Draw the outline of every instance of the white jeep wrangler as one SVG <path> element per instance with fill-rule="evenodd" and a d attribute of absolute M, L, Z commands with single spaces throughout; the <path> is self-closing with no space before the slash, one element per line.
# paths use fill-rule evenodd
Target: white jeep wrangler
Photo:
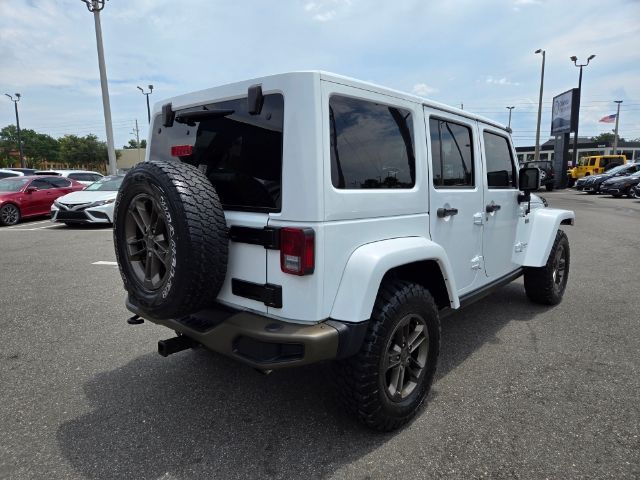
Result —
<path fill-rule="evenodd" d="M 412 418 L 427 396 L 436 369 L 440 338 L 440 317 L 523 275 L 526 293 L 532 301 L 552 305 L 561 301 L 569 274 L 569 243 L 559 225 L 574 223 L 574 212 L 549 208 L 529 193 L 540 185 L 538 169 L 517 169 L 508 129 L 470 113 L 382 87 L 323 72 L 298 72 L 265 77 L 179 96 L 155 106 L 146 161 L 127 173 L 116 202 L 114 236 L 118 262 L 128 295 L 127 306 L 134 314 L 129 323 L 141 323 L 144 318 L 175 330 L 179 336 L 159 342 L 159 352 L 165 356 L 200 344 L 263 371 L 333 359 L 339 396 L 349 410 L 367 426 L 390 431 Z"/>

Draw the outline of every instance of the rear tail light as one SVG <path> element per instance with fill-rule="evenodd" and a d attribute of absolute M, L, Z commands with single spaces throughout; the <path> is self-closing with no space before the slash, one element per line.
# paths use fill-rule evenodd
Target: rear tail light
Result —
<path fill-rule="evenodd" d="M 178 157 L 188 156 L 192 154 L 193 150 L 193 146 L 189 145 L 175 145 L 171 147 L 171 156 Z"/>
<path fill-rule="evenodd" d="M 315 235 L 313 229 L 309 228 L 282 228 L 280 232 L 280 248 L 281 270 L 285 273 L 302 276 L 314 273 L 315 259 Z"/>

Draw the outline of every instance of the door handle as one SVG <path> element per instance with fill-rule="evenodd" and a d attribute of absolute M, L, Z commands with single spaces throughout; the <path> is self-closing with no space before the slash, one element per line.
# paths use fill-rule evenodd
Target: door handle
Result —
<path fill-rule="evenodd" d="M 443 218 L 449 216 L 457 215 L 458 213 L 458 209 L 454 208 L 438 208 L 437 210 L 437 214 L 438 218 Z"/>
<path fill-rule="evenodd" d="M 486 205 L 486 213 L 492 213 L 501 209 L 501 205 L 492 203 L 488 205 Z"/>

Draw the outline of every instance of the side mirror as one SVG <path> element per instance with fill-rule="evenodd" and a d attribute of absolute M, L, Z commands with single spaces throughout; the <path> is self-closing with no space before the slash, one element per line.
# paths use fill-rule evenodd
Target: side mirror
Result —
<path fill-rule="evenodd" d="M 25 193 L 30 194 L 37 191 L 38 189 L 35 187 L 28 187 L 25 191 Z"/>
<path fill-rule="evenodd" d="M 540 172 L 538 168 L 524 168 L 519 171 L 519 189 L 524 192 L 527 193 L 534 191 L 540 188 Z"/>

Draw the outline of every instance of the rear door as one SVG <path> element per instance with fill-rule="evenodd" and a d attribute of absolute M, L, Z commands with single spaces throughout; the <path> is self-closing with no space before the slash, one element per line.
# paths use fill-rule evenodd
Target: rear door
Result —
<path fill-rule="evenodd" d="M 267 282 L 267 249 L 271 233 L 267 228 L 269 213 L 281 211 L 282 138 L 284 99 L 281 93 L 265 94 L 261 113 L 250 114 L 245 90 L 245 96 L 232 100 L 204 104 L 177 110 L 176 115 L 177 120 L 169 127 L 162 125 L 162 116 L 156 117 L 155 131 L 160 132 L 152 136 L 150 158 L 186 162 L 196 166 L 204 172 L 215 186 L 224 210 L 230 237 L 226 279 L 218 297 L 219 302 L 267 313 L 270 291 Z M 224 112 L 220 115 L 214 114 L 207 118 L 189 119 L 188 113 L 204 111 Z M 172 156 L 172 151 L 181 156 Z"/>
<path fill-rule="evenodd" d="M 459 294 L 462 295 L 473 289 L 482 269 L 483 191 L 480 158 L 476 133 L 476 122 L 425 107 L 424 112 L 428 130 L 427 136 L 429 144 L 430 162 L 430 230 L 432 239 L 444 248 L 451 263 Z"/>
<path fill-rule="evenodd" d="M 518 194 L 519 196 L 517 173 L 514 153 L 509 137 L 503 130 L 481 124 L 481 138 L 483 161 L 485 167 L 484 190 L 484 206 L 485 220 L 483 236 L 483 248 L 485 271 L 490 280 L 495 280 L 517 269 L 517 265 L 512 262 L 519 211 Z"/>

